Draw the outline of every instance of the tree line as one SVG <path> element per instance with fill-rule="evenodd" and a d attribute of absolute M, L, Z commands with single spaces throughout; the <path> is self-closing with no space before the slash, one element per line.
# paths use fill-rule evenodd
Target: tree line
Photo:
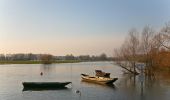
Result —
<path fill-rule="evenodd" d="M 61 60 L 73 60 L 88 61 L 108 61 L 110 60 L 111 62 L 112 58 L 113 57 L 108 57 L 105 53 L 101 53 L 103 54 L 96 56 L 92 55 L 94 56 L 86 55 L 75 56 L 72 54 L 68 54 L 65 56 L 56 56 L 49 54 L 34 54 L 30 53 L 26 54 L 22 53 L 17 53 L 19 54 L 0 54 L 0 61 L 27 61 L 31 60 L 34 61 L 38 61 L 42 60 L 45 61 L 54 60 L 52 61 Z"/>

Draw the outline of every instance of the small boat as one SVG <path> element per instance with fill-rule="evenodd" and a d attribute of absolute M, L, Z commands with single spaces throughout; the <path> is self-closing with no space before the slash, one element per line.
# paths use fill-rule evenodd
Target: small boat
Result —
<path fill-rule="evenodd" d="M 117 78 L 110 78 L 102 77 L 94 76 L 94 77 L 84 74 L 80 74 L 82 75 L 81 79 L 82 77 L 82 81 L 92 82 L 93 83 L 104 84 L 108 85 L 112 84 L 117 80 L 119 79 Z"/>
<path fill-rule="evenodd" d="M 24 87 L 22 91 L 49 91 L 62 90 L 68 90 L 69 88 L 65 87 L 57 88 L 59 87 L 55 88 L 51 88 L 53 87 L 47 88 L 29 88 L 25 87 L 27 88 Z"/>
<path fill-rule="evenodd" d="M 95 70 L 96 74 L 96 76 L 101 77 L 105 77 L 110 78 L 110 73 L 106 73 L 100 70 Z"/>
<path fill-rule="evenodd" d="M 54 89 L 59 88 L 66 88 L 64 87 L 72 82 L 24 82 L 22 83 L 25 89 L 26 88 L 33 88 L 31 89 L 36 88 L 36 89 L 41 88 L 39 89 L 43 88 L 50 89 L 56 88 Z"/>

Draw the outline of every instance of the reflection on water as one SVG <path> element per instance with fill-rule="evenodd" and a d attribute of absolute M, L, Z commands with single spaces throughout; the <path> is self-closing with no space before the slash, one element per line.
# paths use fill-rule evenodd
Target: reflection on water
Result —
<path fill-rule="evenodd" d="M 50 72 L 54 70 L 55 69 L 55 65 L 53 64 L 42 64 L 40 68 L 40 71 L 45 72 Z"/>
<path fill-rule="evenodd" d="M 81 83 L 83 85 L 89 85 L 93 86 L 97 88 L 101 88 L 106 89 L 104 88 L 109 89 L 116 89 L 116 86 L 113 84 L 105 85 L 101 84 L 97 84 L 85 81 L 82 80 Z"/>
<path fill-rule="evenodd" d="M 35 64 L 29 65 L 25 64 L 21 65 L 0 65 L 0 100 L 57 100 L 95 100 L 153 100 L 169 100 L 170 90 L 170 82 L 169 73 L 156 73 L 155 78 L 147 77 L 143 75 L 134 76 L 132 75 L 124 75 L 121 68 L 115 65 L 110 62 L 87 62 L 85 63 L 63 64 L 57 64 L 45 65 Z M 59 90 L 45 90 L 41 91 L 37 90 L 38 91 L 31 90 L 22 92 L 23 87 L 22 84 L 23 81 L 47 81 L 45 82 L 52 81 L 72 81 L 72 85 L 68 86 L 68 88 Z M 104 70 L 103 71 L 111 73 L 111 77 L 118 77 L 118 79 L 113 86 L 108 86 L 90 83 L 84 82 L 81 81 L 80 73 L 84 73 L 94 75 L 94 69 Z M 74 91 L 78 91 L 77 90 L 81 92 L 81 97 Z M 43 72 L 42 76 L 39 74 Z"/>
<path fill-rule="evenodd" d="M 63 90 L 69 90 L 69 88 L 65 87 L 61 88 L 23 88 L 22 92 L 23 90 L 23 92 L 26 91 L 50 91 Z"/>
<path fill-rule="evenodd" d="M 126 96 L 131 99 L 140 100 L 148 100 L 152 99 L 157 100 L 169 100 L 167 99 L 168 95 L 166 93 L 168 92 L 170 88 L 165 89 L 165 87 L 160 85 L 162 84 L 161 81 L 163 79 L 156 79 L 148 77 L 144 77 L 146 76 L 139 74 L 141 75 L 136 76 L 130 75 L 126 75 L 126 77 L 124 77 L 121 81 L 122 84 L 121 85 L 123 88 L 118 87 L 120 88 L 118 89 L 122 89 L 123 92 L 125 92 Z M 170 87 L 170 84 L 169 85 Z"/>

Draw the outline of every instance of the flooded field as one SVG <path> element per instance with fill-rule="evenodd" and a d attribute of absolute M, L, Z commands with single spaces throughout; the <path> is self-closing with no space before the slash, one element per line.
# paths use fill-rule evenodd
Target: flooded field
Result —
<path fill-rule="evenodd" d="M 170 79 L 167 74 L 162 74 L 158 77 L 154 79 L 150 79 L 139 75 L 135 77 L 123 74 L 121 68 L 111 62 L 84 62 L 80 63 L 57 64 L 46 65 L 36 64 L 22 64 L 0 65 L 0 100 L 169 100 L 170 90 Z M 22 91 L 23 89 L 22 82 L 26 81 L 39 81 L 41 82 L 58 81 L 62 82 L 71 80 L 72 84 L 67 86 L 67 89 L 57 90 L 32 91 Z M 112 87 L 84 82 L 82 82 L 80 74 L 83 73 L 93 75 L 95 74 L 94 69 L 99 69 L 111 73 L 111 77 L 115 77 L 120 78 L 115 82 L 114 87 Z M 81 92 L 81 95 L 75 92 L 78 90 Z M 39 74 L 43 72 L 42 76 Z"/>

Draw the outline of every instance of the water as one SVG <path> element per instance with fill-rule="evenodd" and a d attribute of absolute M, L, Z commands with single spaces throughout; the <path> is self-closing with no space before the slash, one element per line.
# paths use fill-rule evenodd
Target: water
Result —
<path fill-rule="evenodd" d="M 50 65 L 32 64 L 23 64 L 19 65 L 15 64 L 9 65 L 0 65 L 0 100 L 161 100 L 169 100 L 170 90 L 170 78 L 167 76 L 170 74 L 161 74 L 155 79 L 151 79 L 140 76 L 140 75 L 134 78 L 134 77 L 128 75 L 124 75 L 121 68 L 115 65 L 111 62 L 82 62 L 84 63 L 64 64 L 54 64 Z M 22 91 L 23 88 L 22 83 L 24 81 L 72 81 L 73 83 L 74 84 L 68 86 L 68 89 L 58 90 L 36 91 Z M 83 82 L 81 82 L 80 74 L 83 73 L 94 75 L 94 71 L 95 69 L 99 69 L 111 73 L 111 77 L 119 77 L 118 81 L 115 82 L 115 86 L 111 87 Z M 74 92 L 77 90 L 81 91 L 81 96 L 78 94 Z M 40 76 L 40 72 L 44 72 L 43 76 Z"/>

